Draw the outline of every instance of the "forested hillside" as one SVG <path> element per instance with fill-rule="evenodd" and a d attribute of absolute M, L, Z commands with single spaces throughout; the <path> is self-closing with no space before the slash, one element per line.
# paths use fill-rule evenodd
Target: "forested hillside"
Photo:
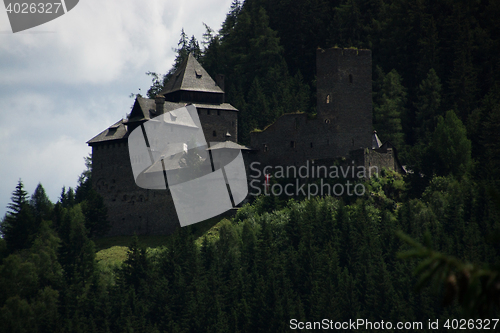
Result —
<path fill-rule="evenodd" d="M 130 244 L 125 262 L 112 267 L 96 259 L 95 241 L 107 231 L 106 212 L 102 199 L 91 189 L 91 166 L 81 175 L 77 189 L 64 189 L 55 205 L 48 200 L 41 184 L 30 197 L 19 182 L 0 228 L 0 332 L 288 332 L 293 318 L 298 322 L 366 320 L 373 322 L 422 322 L 422 331 L 429 331 L 428 322 L 438 320 L 442 331 L 447 319 L 478 318 L 500 318 L 500 205 L 499 176 L 500 136 L 500 3 L 496 1 L 451 1 L 370 0 L 326 1 L 321 0 L 275 1 L 249 0 L 242 4 L 235 0 L 220 31 L 208 29 L 201 42 L 182 31 L 174 66 L 166 75 L 151 73 L 154 82 L 147 94 L 152 98 L 191 51 L 211 75 L 225 74 L 227 100 L 239 109 L 240 140 L 246 144 L 250 130 L 263 128 L 286 112 L 315 112 L 315 53 L 318 47 L 371 48 L 373 57 L 374 126 L 382 140 L 394 143 L 411 172 L 404 176 L 387 171 L 364 182 L 366 193 L 359 197 L 317 197 L 312 199 L 262 196 L 240 209 L 234 218 L 223 220 L 200 238 L 196 225 L 178 229 L 161 248 L 147 249 L 136 239 Z"/>

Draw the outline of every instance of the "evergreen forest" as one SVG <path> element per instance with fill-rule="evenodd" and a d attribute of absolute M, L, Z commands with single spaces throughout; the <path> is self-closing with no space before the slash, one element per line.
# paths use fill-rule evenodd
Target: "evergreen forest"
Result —
<path fill-rule="evenodd" d="M 490 319 L 490 330 L 500 316 L 500 24 L 500 2 L 492 0 L 282 0 L 278 1 L 234 0 L 219 31 L 207 26 L 201 41 L 182 30 L 178 45 L 164 45 L 175 48 L 177 56 L 171 69 L 165 73 L 148 72 L 153 81 L 147 96 L 153 98 L 191 52 L 211 75 L 225 74 L 226 100 L 239 110 L 239 142 L 248 144 L 250 131 L 262 130 L 284 113 L 303 112 L 315 117 L 315 55 L 318 48 L 342 47 L 373 50 L 373 120 L 380 139 L 394 144 L 408 173 L 403 175 L 387 170 L 362 182 L 367 191 L 361 196 L 294 198 L 261 195 L 239 209 L 233 217 L 177 229 L 176 233 L 163 239 L 161 246 L 149 247 L 136 236 L 128 238 L 124 260 L 110 263 L 99 256 L 103 237 L 110 228 L 103 199 L 92 188 L 90 157 L 75 189 L 63 188 L 56 204 L 49 200 L 41 183 L 30 196 L 20 179 L 0 225 L 0 332 L 290 332 L 292 318 L 301 323 L 354 321 L 391 322 L 396 333 L 395 323 L 423 323 L 421 328 L 406 331 L 433 331 L 428 324 L 439 320 L 439 331 L 458 331 L 463 319 L 468 330 L 477 331 Z M 359 331 L 381 330 L 361 327 Z"/>

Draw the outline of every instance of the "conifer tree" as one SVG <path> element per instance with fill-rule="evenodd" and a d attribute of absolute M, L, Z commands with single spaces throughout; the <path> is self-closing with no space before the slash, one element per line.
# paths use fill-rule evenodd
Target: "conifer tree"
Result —
<path fill-rule="evenodd" d="M 437 124 L 437 117 L 442 114 L 440 110 L 441 102 L 441 83 L 434 69 L 430 69 L 426 77 L 419 86 L 418 89 L 417 101 L 415 104 L 416 110 L 417 130 L 419 139 L 428 142 L 431 134 L 434 130 Z"/>
<path fill-rule="evenodd" d="M 37 231 L 37 225 L 31 208 L 28 201 L 28 194 L 24 189 L 24 185 L 20 179 L 11 197 L 12 202 L 7 205 L 8 210 L 0 226 L 0 233 L 5 240 L 9 253 L 29 247 L 34 239 L 34 235 Z"/>
<path fill-rule="evenodd" d="M 466 128 L 453 111 L 447 111 L 445 118 L 439 116 L 437 126 L 432 138 L 430 152 L 435 162 L 434 167 L 434 171 L 438 175 L 445 175 L 452 174 L 460 178 L 464 173 L 468 171 L 471 166 L 471 142 L 467 137 Z"/>
<path fill-rule="evenodd" d="M 399 149 L 401 149 L 404 145 L 404 138 L 402 120 L 406 112 L 405 103 L 406 105 L 406 90 L 402 85 L 402 80 L 397 71 L 393 69 L 392 71 L 385 75 L 380 93 L 380 102 L 374 106 L 374 125 L 383 141 L 389 141 Z"/>

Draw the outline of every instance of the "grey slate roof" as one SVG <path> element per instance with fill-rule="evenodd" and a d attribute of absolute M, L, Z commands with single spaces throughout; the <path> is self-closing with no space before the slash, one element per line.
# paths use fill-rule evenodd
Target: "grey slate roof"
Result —
<path fill-rule="evenodd" d="M 220 142 L 214 145 L 213 145 L 209 148 L 206 149 L 208 150 L 229 149 L 249 150 L 251 150 L 251 149 L 245 146 L 243 146 L 231 141 L 223 141 L 225 142 Z"/>
<path fill-rule="evenodd" d="M 198 108 L 213 109 L 223 110 L 234 111 L 239 111 L 235 107 L 228 103 L 216 104 L 206 104 L 194 103 L 193 105 Z"/>
<path fill-rule="evenodd" d="M 135 101 L 129 116 L 128 119 L 123 119 L 117 122 L 87 142 L 87 144 L 91 145 L 95 143 L 117 140 L 127 138 L 129 134 L 126 127 L 127 123 L 136 122 L 143 122 L 155 117 L 156 117 L 156 107 L 155 100 L 138 96 Z M 215 104 L 201 104 L 195 103 L 194 106 L 198 108 L 213 109 L 233 111 L 239 111 L 229 103 Z M 187 104 L 185 103 L 178 103 L 165 101 L 164 106 L 164 113 L 167 113 L 183 107 Z M 191 123 L 187 124 L 188 120 L 177 118 L 176 120 L 179 125 L 191 126 Z"/>
<path fill-rule="evenodd" d="M 127 129 L 122 119 L 117 122 L 111 126 L 88 141 L 87 140 L 87 144 L 91 145 L 95 143 L 108 141 L 117 140 L 128 137 Z"/>
<path fill-rule="evenodd" d="M 161 93 L 162 95 L 181 90 L 206 92 L 223 93 L 222 89 L 220 88 L 208 74 L 191 53 L 190 53 L 185 61 L 181 65 L 166 84 Z"/>

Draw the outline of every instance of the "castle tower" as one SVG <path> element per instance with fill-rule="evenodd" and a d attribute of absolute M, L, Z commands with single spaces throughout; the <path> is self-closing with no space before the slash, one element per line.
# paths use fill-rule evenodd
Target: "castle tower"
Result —
<path fill-rule="evenodd" d="M 320 120 L 329 126 L 329 134 L 337 144 L 339 155 L 344 156 L 352 150 L 371 146 L 372 120 L 372 71 L 371 50 L 365 50 L 333 48 L 327 50 L 317 49 L 317 113 Z"/>
<path fill-rule="evenodd" d="M 166 84 L 163 91 L 154 99 L 137 97 L 129 115 L 103 131 L 87 142 L 92 148 L 92 185 L 103 198 L 108 210 L 108 218 L 111 224 L 110 236 L 140 234 L 167 234 L 172 232 L 179 224 L 172 198 L 168 190 L 148 190 L 137 186 L 133 176 L 127 138 L 135 128 L 155 117 L 182 107 L 189 103 L 196 106 L 207 142 L 237 141 L 237 109 L 228 103 L 224 103 L 223 76 L 218 76 L 218 84 L 213 80 L 194 57 L 191 53 Z"/>

